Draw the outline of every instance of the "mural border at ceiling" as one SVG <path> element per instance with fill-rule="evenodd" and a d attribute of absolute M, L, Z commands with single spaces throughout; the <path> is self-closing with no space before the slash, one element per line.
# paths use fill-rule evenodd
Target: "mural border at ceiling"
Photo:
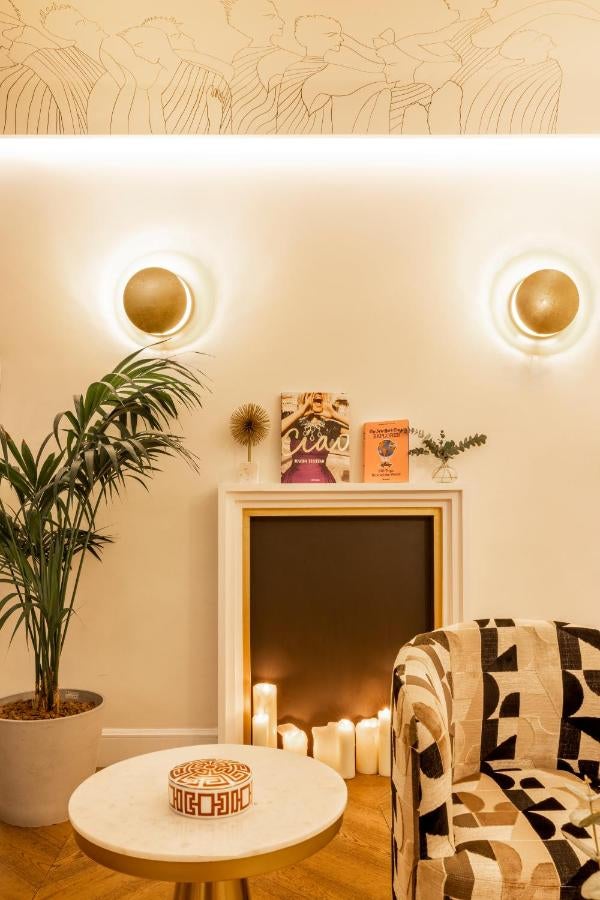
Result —
<path fill-rule="evenodd" d="M 70 3 L 53 2 L 34 15 L 24 15 L 17 0 L 0 0 L 0 134 L 264 134 L 271 135 L 376 134 L 539 134 L 600 131 L 600 113 L 586 99 L 585 80 L 594 67 L 576 49 L 579 40 L 589 49 L 600 44 L 600 8 L 578 0 L 541 0 L 509 11 L 496 0 L 439 0 L 450 23 L 410 35 L 388 28 L 368 41 L 349 35 L 337 17 L 314 13 L 307 0 L 306 13 L 286 22 L 273 0 L 222 0 L 219 7 L 224 29 L 232 29 L 243 46 L 228 57 L 221 47 L 199 47 L 188 24 L 171 15 L 151 15 L 114 34 Z"/>

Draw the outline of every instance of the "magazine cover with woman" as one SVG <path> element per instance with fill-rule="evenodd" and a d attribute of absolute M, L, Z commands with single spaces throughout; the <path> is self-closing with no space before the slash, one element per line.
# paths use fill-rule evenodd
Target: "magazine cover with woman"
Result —
<path fill-rule="evenodd" d="M 349 429 L 349 405 L 345 395 L 322 392 L 282 393 L 282 456 L 281 477 L 282 483 L 319 483 L 350 482 Z"/>

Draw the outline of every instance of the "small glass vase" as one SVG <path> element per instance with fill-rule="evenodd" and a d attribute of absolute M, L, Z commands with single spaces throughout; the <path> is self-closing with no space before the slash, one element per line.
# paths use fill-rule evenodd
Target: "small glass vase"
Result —
<path fill-rule="evenodd" d="M 446 484 L 452 483 L 457 480 L 458 474 L 454 468 L 450 465 L 448 461 L 443 461 L 434 471 L 432 476 L 433 480 L 439 483 Z"/>

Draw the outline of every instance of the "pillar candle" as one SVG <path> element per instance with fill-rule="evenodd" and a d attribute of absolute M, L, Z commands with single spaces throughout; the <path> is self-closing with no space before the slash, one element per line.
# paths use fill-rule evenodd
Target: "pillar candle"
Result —
<path fill-rule="evenodd" d="M 379 728 L 379 775 L 389 777 L 391 774 L 391 715 L 389 707 L 378 712 Z"/>
<path fill-rule="evenodd" d="M 379 736 L 379 720 L 375 718 L 361 720 L 356 726 L 356 767 L 358 772 L 362 774 L 374 775 L 378 774 Z"/>
<path fill-rule="evenodd" d="M 267 746 L 277 748 L 277 688 L 275 685 L 266 683 L 256 683 L 253 688 L 253 711 L 255 715 L 265 714 L 269 717 L 268 740 Z"/>
<path fill-rule="evenodd" d="M 338 728 L 338 723 L 329 723 L 325 726 L 312 728 L 313 744 L 313 757 L 339 771 L 340 763 Z"/>
<path fill-rule="evenodd" d="M 307 755 L 308 749 L 308 738 L 306 733 L 293 724 L 286 724 L 278 727 L 278 731 L 282 738 L 283 750 L 296 753 L 300 755 Z"/>
<path fill-rule="evenodd" d="M 261 747 L 269 747 L 269 732 L 270 720 L 268 715 L 264 713 L 260 713 L 253 716 L 252 721 L 252 741 L 253 745 Z"/>
<path fill-rule="evenodd" d="M 356 771 L 356 750 L 355 727 L 353 723 L 349 720 L 341 720 L 338 724 L 339 760 L 339 774 L 345 779 L 350 779 L 355 777 Z"/>

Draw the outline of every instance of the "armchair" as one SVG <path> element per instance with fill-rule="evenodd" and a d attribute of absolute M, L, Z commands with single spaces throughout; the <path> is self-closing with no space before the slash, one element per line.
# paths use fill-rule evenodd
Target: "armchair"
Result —
<path fill-rule="evenodd" d="M 582 805 L 581 792 L 584 777 L 599 787 L 600 751 L 600 631 L 564 623 L 495 619 L 452 626 L 416 637 L 399 652 L 393 675 L 392 817 L 393 889 L 395 900 L 572 900 L 582 897 L 581 886 L 599 867 L 567 839 L 567 835 L 587 839 L 588 832 L 570 823 L 570 812 Z"/>

